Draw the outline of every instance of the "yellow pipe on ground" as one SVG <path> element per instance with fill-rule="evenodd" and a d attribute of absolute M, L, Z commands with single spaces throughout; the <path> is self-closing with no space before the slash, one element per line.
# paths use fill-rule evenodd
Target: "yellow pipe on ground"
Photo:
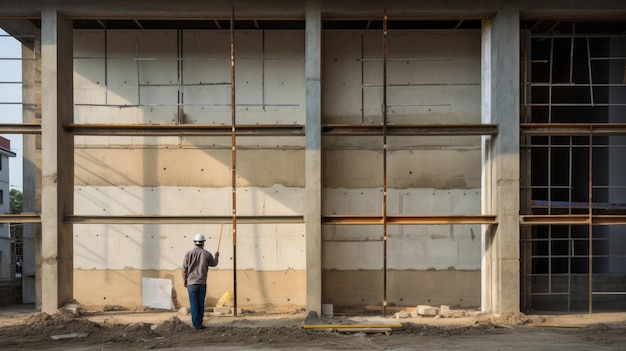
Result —
<path fill-rule="evenodd" d="M 355 328 L 403 328 L 403 324 L 359 324 L 353 325 L 355 324 L 349 325 L 350 324 L 342 325 L 306 325 L 302 327 L 305 329 L 332 329 Z"/>

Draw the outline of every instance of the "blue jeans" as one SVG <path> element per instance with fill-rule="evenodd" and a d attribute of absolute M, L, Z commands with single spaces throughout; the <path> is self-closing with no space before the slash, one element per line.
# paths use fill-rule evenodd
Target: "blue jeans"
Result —
<path fill-rule="evenodd" d="M 190 311 L 192 319 L 192 324 L 194 328 L 198 328 L 202 326 L 203 322 L 203 317 L 205 308 L 204 304 L 206 295 L 206 284 L 193 284 L 187 286 L 190 304 Z"/>

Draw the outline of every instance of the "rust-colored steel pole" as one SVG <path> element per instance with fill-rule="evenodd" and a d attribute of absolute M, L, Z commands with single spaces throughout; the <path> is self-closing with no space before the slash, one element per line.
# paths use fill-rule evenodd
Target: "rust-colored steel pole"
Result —
<path fill-rule="evenodd" d="M 383 315 L 386 316 L 387 310 L 387 210 L 387 130 L 387 11 L 385 8 L 383 19 L 383 201 L 382 208 L 383 230 Z"/>
<path fill-rule="evenodd" d="M 233 300 L 234 302 L 233 315 L 237 317 L 237 234 L 236 197 L 236 111 L 235 88 L 235 54 L 234 15 L 234 7 L 231 12 L 230 21 L 230 52 L 231 74 L 231 167 L 232 203 L 232 226 L 233 248 Z"/>
<path fill-rule="evenodd" d="M 589 213 L 589 281 L 589 314 L 593 313 L 593 203 L 593 157 L 593 129 L 589 128 L 589 197 L 589 207 L 587 210 Z M 570 276 L 573 273 L 569 272 Z"/>

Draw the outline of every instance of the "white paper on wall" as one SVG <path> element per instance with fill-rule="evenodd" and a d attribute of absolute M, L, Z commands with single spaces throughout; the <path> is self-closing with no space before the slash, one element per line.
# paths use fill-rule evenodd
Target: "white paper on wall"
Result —
<path fill-rule="evenodd" d="M 172 288 L 172 283 L 170 279 L 147 278 L 142 278 L 142 305 L 145 306 L 155 308 L 173 310 L 173 305 L 171 296 Z"/>

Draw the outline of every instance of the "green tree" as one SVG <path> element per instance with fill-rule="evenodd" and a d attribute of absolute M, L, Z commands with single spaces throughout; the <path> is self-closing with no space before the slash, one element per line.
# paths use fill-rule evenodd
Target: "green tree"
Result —
<path fill-rule="evenodd" d="M 23 209 L 23 193 L 20 191 L 16 189 L 11 189 L 10 192 L 10 201 L 9 199 L 10 205 L 10 213 L 13 214 L 18 214 L 22 213 Z"/>
<path fill-rule="evenodd" d="M 11 189 L 9 195 L 10 214 L 18 214 L 22 213 L 23 207 L 23 193 L 16 189 Z M 21 223 L 10 223 L 10 237 L 14 240 L 16 247 L 21 248 L 23 240 L 23 227 Z"/>

